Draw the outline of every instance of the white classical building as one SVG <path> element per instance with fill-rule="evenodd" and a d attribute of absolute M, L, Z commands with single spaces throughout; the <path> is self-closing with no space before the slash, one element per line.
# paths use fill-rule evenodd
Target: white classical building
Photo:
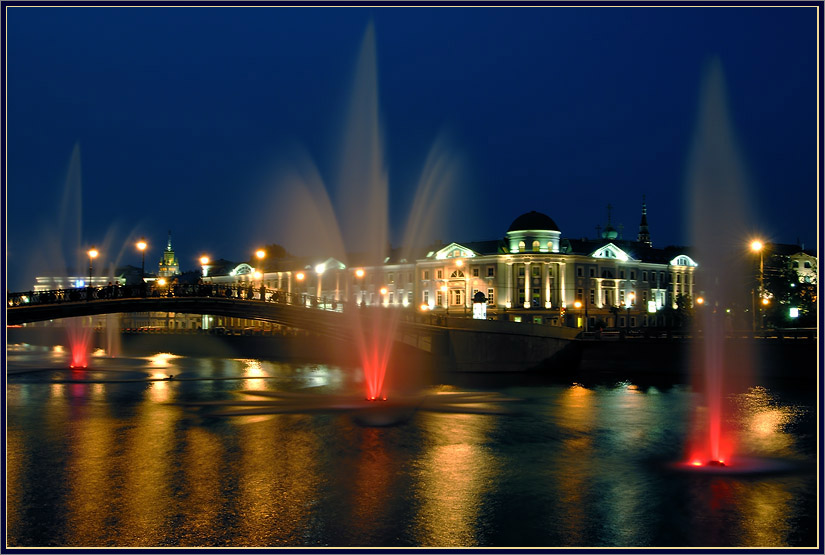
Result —
<path fill-rule="evenodd" d="M 332 258 L 321 260 L 290 258 L 264 262 L 260 269 L 242 263 L 228 273 L 204 278 L 217 283 L 278 289 L 316 299 L 331 306 L 338 301 L 452 315 L 471 314 L 475 295 L 482 292 L 487 305 L 487 317 L 554 325 L 593 326 L 600 321 L 607 327 L 663 326 L 662 308 L 675 306 L 680 295 L 696 299 L 696 263 L 683 248 L 654 249 L 651 245 L 644 206 L 637 241 L 622 240 L 609 223 L 597 240 L 565 239 L 552 217 L 533 211 L 523 214 L 514 220 L 502 239 L 487 241 L 439 245 L 417 253 L 394 249 L 379 263 L 346 263 Z"/>

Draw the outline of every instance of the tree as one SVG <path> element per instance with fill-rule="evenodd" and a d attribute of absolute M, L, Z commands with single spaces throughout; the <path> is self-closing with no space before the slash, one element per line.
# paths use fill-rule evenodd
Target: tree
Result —
<path fill-rule="evenodd" d="M 816 325 L 816 315 L 817 289 L 816 284 L 802 281 L 796 270 L 786 266 L 782 266 L 776 270 L 765 274 L 764 279 L 764 287 L 770 303 L 765 307 L 766 325 L 770 327 L 811 327 Z M 798 308 L 798 318 L 791 318 L 790 308 Z"/>

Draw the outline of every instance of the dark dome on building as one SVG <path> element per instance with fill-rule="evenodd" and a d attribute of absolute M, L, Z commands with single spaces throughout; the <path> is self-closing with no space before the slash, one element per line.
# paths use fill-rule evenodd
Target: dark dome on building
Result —
<path fill-rule="evenodd" d="M 532 210 L 531 212 L 523 214 L 515 219 L 509 227 L 508 232 L 516 231 L 537 230 L 541 230 L 560 231 L 557 225 L 549 216 Z"/>

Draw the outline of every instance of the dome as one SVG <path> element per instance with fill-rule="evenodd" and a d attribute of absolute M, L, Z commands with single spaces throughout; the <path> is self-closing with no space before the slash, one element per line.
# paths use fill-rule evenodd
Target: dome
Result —
<path fill-rule="evenodd" d="M 557 225 L 549 216 L 532 210 L 531 212 L 523 214 L 515 219 L 509 227 L 508 232 L 532 230 L 543 230 L 560 231 Z"/>

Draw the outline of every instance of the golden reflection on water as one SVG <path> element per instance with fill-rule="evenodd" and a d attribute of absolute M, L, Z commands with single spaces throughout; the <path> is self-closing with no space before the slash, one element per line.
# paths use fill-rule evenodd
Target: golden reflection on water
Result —
<path fill-rule="evenodd" d="M 70 532 L 69 545 L 84 546 L 98 545 L 105 533 L 107 512 L 104 508 L 110 503 L 112 482 L 111 477 L 113 444 L 111 434 L 113 424 L 100 415 L 84 419 L 82 425 L 74 427 L 69 446 L 67 512 L 67 528 Z"/>
<path fill-rule="evenodd" d="M 227 469 L 223 462 L 226 446 L 221 444 L 220 438 L 200 427 L 189 427 L 185 432 L 182 456 L 182 467 L 181 488 L 188 493 L 185 502 L 187 519 L 180 527 L 180 545 L 209 545 L 211 536 L 222 529 L 219 516 L 222 507 L 221 501 L 226 499 L 221 493 L 222 485 L 225 481 Z"/>
<path fill-rule="evenodd" d="M 261 361 L 253 359 L 239 359 L 240 362 L 244 364 L 242 371 L 242 375 L 248 378 L 261 378 L 267 375 L 263 369 Z M 263 379 L 248 379 L 244 381 L 244 389 L 253 390 L 263 390 L 267 389 L 267 380 Z"/>
<path fill-rule="evenodd" d="M 417 544 L 421 546 L 476 546 L 483 542 L 478 530 L 479 512 L 485 494 L 494 489 L 495 478 L 500 471 L 500 460 L 485 443 L 494 425 L 495 416 L 462 414 L 429 414 L 421 413 L 420 417 L 423 425 L 431 437 L 418 465 L 418 497 L 421 505 L 415 524 Z"/>
<path fill-rule="evenodd" d="M 239 511 L 242 516 L 238 523 L 238 537 L 234 544 L 250 546 L 283 545 L 301 545 L 303 536 L 307 531 L 312 514 L 309 508 L 311 501 L 319 496 L 318 489 L 321 478 L 318 463 L 321 446 L 314 430 L 304 424 L 309 417 L 302 415 L 278 415 L 266 421 L 236 426 L 241 451 L 240 468 L 231 470 L 237 473 L 239 482 L 238 487 Z"/>
<path fill-rule="evenodd" d="M 164 524 L 174 509 L 170 502 L 175 499 L 172 486 L 174 468 L 171 464 L 175 456 L 172 451 L 175 445 L 174 426 L 179 417 L 166 413 L 176 409 L 145 399 L 135 407 L 136 412 L 132 419 L 134 426 L 125 431 L 123 442 L 123 458 L 121 472 L 123 476 L 122 496 L 121 534 L 117 544 L 131 546 L 141 545 L 152 546 L 159 545 L 163 537 Z M 158 393 L 149 393 L 150 397 Z"/>
<path fill-rule="evenodd" d="M 592 465 L 586 462 L 594 460 L 593 429 L 597 420 L 595 416 L 595 408 L 596 398 L 593 391 L 575 383 L 561 394 L 558 405 L 553 408 L 553 418 L 560 422 L 563 438 L 553 469 L 554 485 L 558 492 L 559 512 L 562 516 L 561 527 L 563 531 L 565 545 L 581 545 L 586 543 L 584 528 L 578 524 L 586 520 L 586 507 L 585 496 L 592 481 Z"/>

